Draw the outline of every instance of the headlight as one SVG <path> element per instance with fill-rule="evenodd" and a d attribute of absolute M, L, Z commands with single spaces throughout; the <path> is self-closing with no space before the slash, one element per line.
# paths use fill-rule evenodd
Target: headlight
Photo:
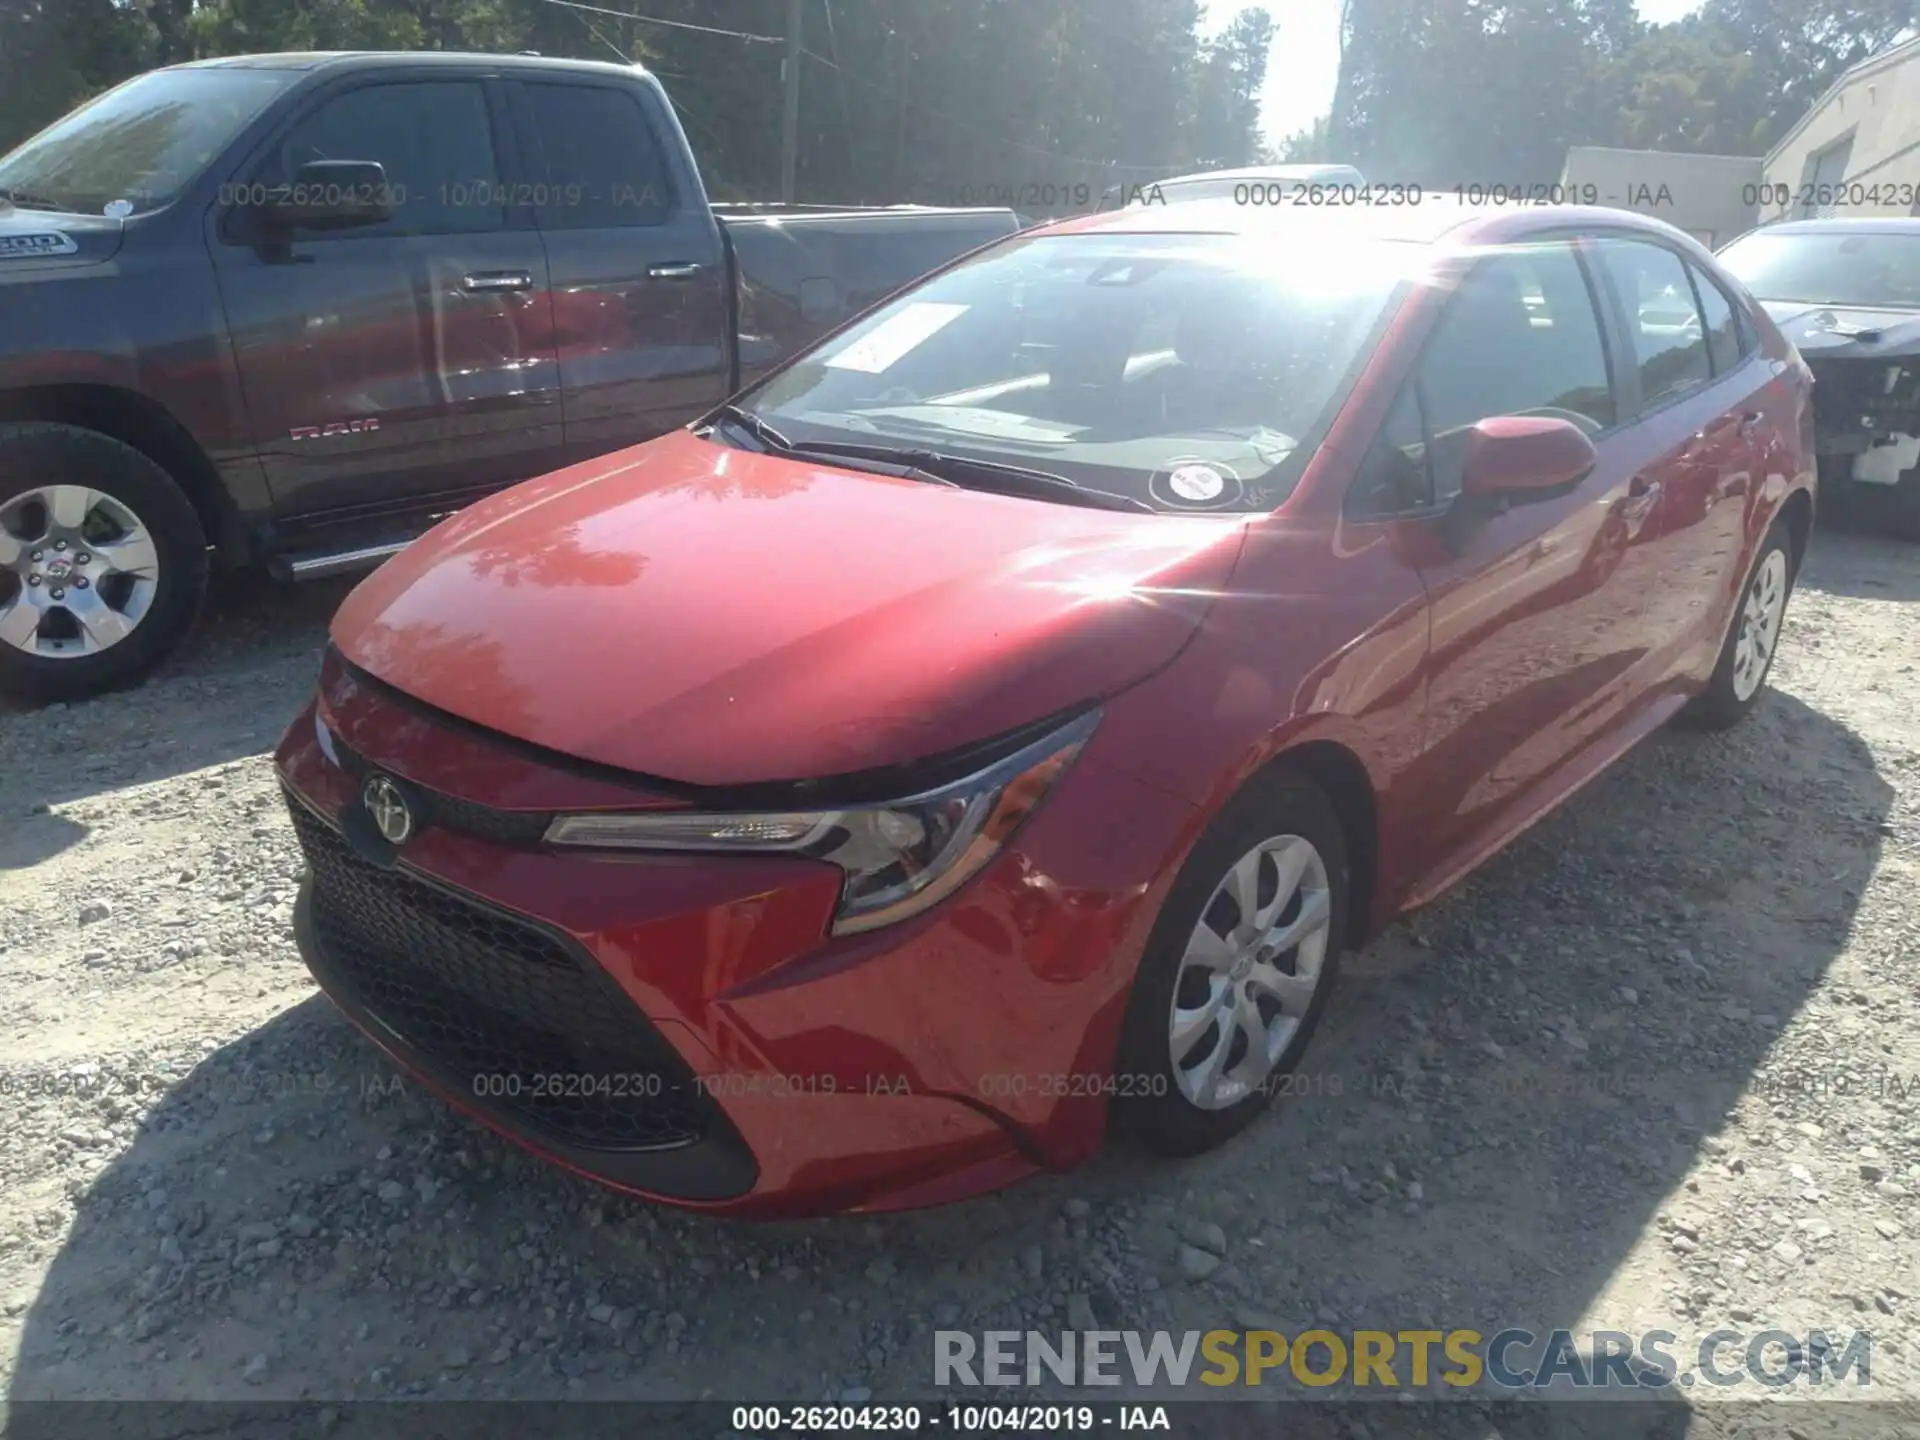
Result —
<path fill-rule="evenodd" d="M 688 852 L 800 854 L 838 864 L 845 877 L 832 929 L 835 934 L 857 933 L 897 922 L 933 906 L 971 878 L 993 857 L 1037 805 L 1089 738 L 1099 714 L 1092 711 L 963 779 L 886 805 L 827 811 L 772 813 L 589 814 L 557 817 L 545 836 L 554 845 Z"/>

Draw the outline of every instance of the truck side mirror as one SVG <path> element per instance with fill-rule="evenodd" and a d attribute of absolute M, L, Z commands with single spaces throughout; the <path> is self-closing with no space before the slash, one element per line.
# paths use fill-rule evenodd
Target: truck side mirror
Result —
<path fill-rule="evenodd" d="M 387 183 L 384 168 L 379 162 L 348 160 L 319 160 L 300 165 L 290 185 L 275 188 L 261 208 L 262 217 L 274 230 L 339 230 L 381 223 L 393 218 L 394 196 Z"/>

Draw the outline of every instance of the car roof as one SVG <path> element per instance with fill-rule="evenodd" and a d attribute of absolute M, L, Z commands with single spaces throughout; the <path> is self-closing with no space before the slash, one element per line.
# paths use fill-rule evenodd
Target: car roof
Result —
<path fill-rule="evenodd" d="M 1349 201 L 1312 205 L 1247 205 L 1228 198 L 1168 204 L 1142 204 L 1065 219 L 1025 233 L 1032 235 L 1202 233 L 1260 236 L 1283 230 L 1296 235 L 1433 244 L 1451 247 L 1514 243 L 1545 232 L 1625 230 L 1683 242 L 1690 251 L 1705 253 L 1686 233 L 1657 219 L 1609 207 L 1512 204 L 1472 204 L 1441 193 L 1400 204 Z"/>
<path fill-rule="evenodd" d="M 503 67 L 578 72 L 583 71 L 630 77 L 647 73 L 643 66 L 515 53 L 416 51 L 317 51 L 272 53 L 223 57 L 193 61 L 166 68 L 181 69 L 246 68 L 254 69 L 317 70 L 338 67 L 368 68 L 392 66 Z"/>
<path fill-rule="evenodd" d="M 1920 234 L 1920 217 L 1896 217 L 1864 217 L 1848 218 L 1836 217 L 1780 222 L 1759 227 L 1746 233 L 1741 239 L 1757 235 L 1836 233 L 1865 233 L 1870 232 Z"/>
<path fill-rule="evenodd" d="M 1140 182 L 1138 188 L 1149 189 L 1154 185 L 1184 185 L 1210 181 L 1306 180 L 1333 174 L 1358 173 L 1354 166 L 1334 163 L 1257 166 L 1186 173 L 1151 182 Z"/>

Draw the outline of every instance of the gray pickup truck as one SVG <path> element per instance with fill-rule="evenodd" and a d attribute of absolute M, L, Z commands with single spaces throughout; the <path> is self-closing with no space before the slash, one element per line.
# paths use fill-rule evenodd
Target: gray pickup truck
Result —
<path fill-rule="evenodd" d="M 1007 209 L 711 207 L 684 133 L 660 84 L 638 67 L 514 56 L 355 53 L 243 56 L 152 71 L 104 94 L 0 158 L 0 691 L 32 699 L 73 698 L 136 679 L 166 656 L 194 624 L 211 564 L 254 565 L 295 580 L 369 567 L 478 495 L 686 424 L 802 346 L 921 274 L 1018 227 Z"/>

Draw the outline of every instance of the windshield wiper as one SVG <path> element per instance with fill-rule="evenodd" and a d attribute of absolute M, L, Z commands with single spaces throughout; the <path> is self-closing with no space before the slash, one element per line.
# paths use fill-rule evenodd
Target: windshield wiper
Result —
<path fill-rule="evenodd" d="M 782 451 L 793 451 L 793 444 L 782 433 L 755 414 L 736 404 L 729 403 L 722 406 L 717 413 L 719 418 L 732 422 L 747 431 L 767 449 Z"/>
<path fill-rule="evenodd" d="M 1067 502 L 1098 508 L 1131 510 L 1157 514 L 1156 508 L 1134 497 L 1085 487 L 1062 475 L 1040 469 L 976 459 L 922 447 L 897 447 L 856 442 L 797 442 L 797 452 L 868 459 L 901 465 L 935 480 L 965 488 L 1016 495 L 1045 492 Z"/>
<path fill-rule="evenodd" d="M 794 442 L 756 415 L 737 405 L 727 404 L 718 413 L 722 419 L 733 423 L 752 434 L 765 451 L 789 456 L 818 455 L 862 462 L 851 467 L 903 478 L 914 478 L 937 484 L 950 485 L 954 482 L 920 470 L 913 462 L 886 447 L 855 445 L 837 445 L 831 442 Z"/>
<path fill-rule="evenodd" d="M 797 456 L 809 455 L 872 463 L 890 473 L 944 485 L 1018 495 L 1040 491 L 1058 495 L 1063 501 L 1099 508 L 1159 513 L 1152 505 L 1126 495 L 1083 487 L 1069 478 L 1048 471 L 954 455 L 924 447 L 903 447 L 861 442 L 793 441 L 746 408 L 730 403 L 721 407 L 717 416 L 744 429 L 770 451 Z"/>

